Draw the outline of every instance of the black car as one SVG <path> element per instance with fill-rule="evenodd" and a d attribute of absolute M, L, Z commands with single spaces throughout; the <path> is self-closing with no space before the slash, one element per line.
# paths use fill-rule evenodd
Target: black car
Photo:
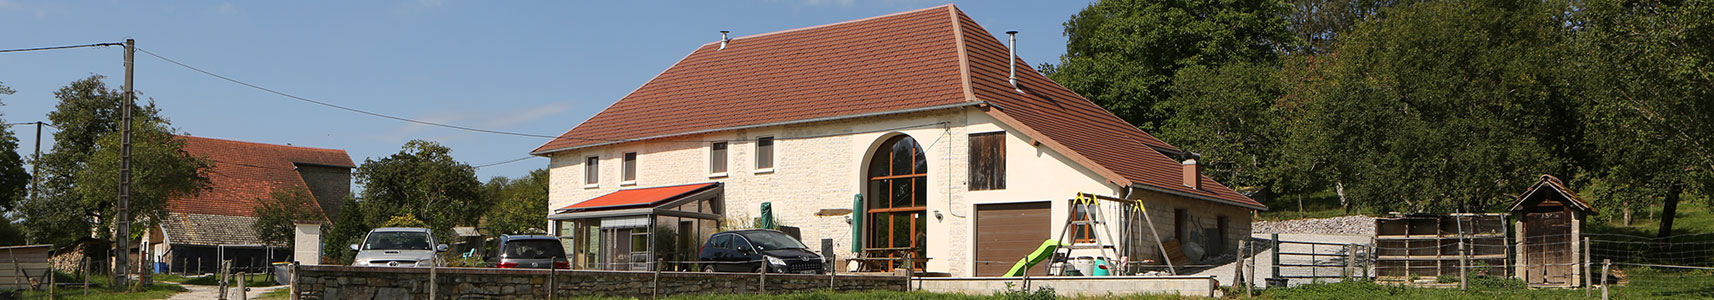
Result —
<path fill-rule="evenodd" d="M 505 235 L 496 240 L 494 255 L 489 258 L 489 263 L 495 268 L 566 269 L 571 269 L 560 240 L 550 236 L 524 235 Z"/>
<path fill-rule="evenodd" d="M 822 274 L 825 270 L 825 262 L 822 256 L 809 250 L 806 246 L 794 238 L 775 230 L 759 229 L 749 229 L 715 233 L 699 251 L 699 260 L 716 262 L 704 265 L 703 271 L 712 272 L 758 272 L 763 270 L 773 273 Z"/>

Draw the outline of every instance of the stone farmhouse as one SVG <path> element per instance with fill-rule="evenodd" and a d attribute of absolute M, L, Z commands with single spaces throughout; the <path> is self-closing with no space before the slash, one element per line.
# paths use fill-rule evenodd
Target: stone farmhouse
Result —
<path fill-rule="evenodd" d="M 1249 238 L 1252 214 L 1267 207 L 1202 175 L 1193 154 L 1161 141 L 1042 75 L 1011 53 L 1008 46 L 952 4 L 839 23 L 733 38 L 703 44 L 674 65 L 596 115 L 531 152 L 550 158 L 549 227 L 566 243 L 576 269 L 649 269 L 655 261 L 695 260 L 698 247 L 718 229 L 746 227 L 770 205 L 772 218 L 794 230 L 811 249 L 843 259 L 864 257 L 868 270 L 885 271 L 906 266 L 903 255 L 912 255 L 911 269 L 955 276 L 996 276 L 1050 238 L 1082 246 L 1073 255 L 1129 256 L 1132 261 L 1163 261 L 1163 248 L 1186 263 L 1231 253 L 1239 239 Z M 1102 212 L 1094 222 L 1070 222 L 1088 208 Z M 1098 202 L 1075 201 L 1080 193 L 1097 195 Z"/>
<path fill-rule="evenodd" d="M 149 245 L 148 252 L 153 261 L 166 263 L 169 268 L 162 271 L 202 273 L 214 272 L 222 258 L 234 261 L 234 268 L 260 268 L 271 262 L 286 259 L 292 252 L 287 243 L 270 243 L 260 240 L 252 227 L 257 220 L 253 210 L 275 191 L 296 189 L 307 192 L 315 199 L 313 209 L 322 211 L 327 220 L 306 220 L 326 223 L 339 213 L 340 206 L 350 194 L 351 172 L 355 165 L 345 150 L 267 144 L 190 136 L 177 136 L 185 142 L 183 150 L 190 155 L 210 160 L 214 167 L 204 171 L 210 181 L 207 189 L 194 196 L 182 196 L 169 199 L 164 219 L 144 237 L 142 245 Z M 297 258 L 301 261 L 317 262 L 320 258 Z"/>

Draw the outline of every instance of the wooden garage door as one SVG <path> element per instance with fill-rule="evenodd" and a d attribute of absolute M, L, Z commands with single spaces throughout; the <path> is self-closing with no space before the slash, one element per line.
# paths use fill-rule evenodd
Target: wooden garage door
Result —
<path fill-rule="evenodd" d="M 1010 269 L 1015 262 L 1029 254 L 1044 241 L 1051 238 L 1051 202 L 1034 202 L 1030 203 L 1017 203 L 978 205 L 976 215 L 976 276 L 1000 276 Z M 1029 272 L 1030 275 L 1046 275 L 1046 262 L 1034 266 Z"/>

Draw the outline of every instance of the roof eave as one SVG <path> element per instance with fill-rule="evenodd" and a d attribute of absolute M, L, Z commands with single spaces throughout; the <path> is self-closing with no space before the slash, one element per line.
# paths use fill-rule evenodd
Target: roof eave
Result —
<path fill-rule="evenodd" d="M 1211 196 L 1186 192 L 1179 190 L 1143 184 L 1133 184 L 1132 187 L 1151 191 L 1164 193 L 1196 199 L 1226 204 L 1263 211 L 1269 211 L 1267 207 L 1238 202 Z"/>
<path fill-rule="evenodd" d="M 656 139 L 716 132 L 800 124 L 871 117 L 886 115 L 911 113 L 974 106 L 985 103 L 981 101 L 967 101 L 958 103 L 870 113 L 844 115 L 767 123 L 737 126 L 658 135 L 638 138 L 608 141 L 578 146 L 564 147 L 548 150 L 534 151 L 529 155 L 542 156 L 548 156 L 553 153 L 581 149 Z"/>

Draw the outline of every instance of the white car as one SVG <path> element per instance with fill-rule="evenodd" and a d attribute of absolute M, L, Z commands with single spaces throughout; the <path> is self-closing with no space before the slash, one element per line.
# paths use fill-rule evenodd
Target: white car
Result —
<path fill-rule="evenodd" d="M 437 267 L 444 266 L 444 261 L 438 258 L 437 253 L 447 251 L 448 246 L 444 244 L 436 244 L 431 230 L 422 228 L 386 227 L 375 229 L 369 232 L 361 244 L 354 244 L 350 246 L 352 250 L 358 251 L 352 265 L 357 266 L 382 267 Z"/>

